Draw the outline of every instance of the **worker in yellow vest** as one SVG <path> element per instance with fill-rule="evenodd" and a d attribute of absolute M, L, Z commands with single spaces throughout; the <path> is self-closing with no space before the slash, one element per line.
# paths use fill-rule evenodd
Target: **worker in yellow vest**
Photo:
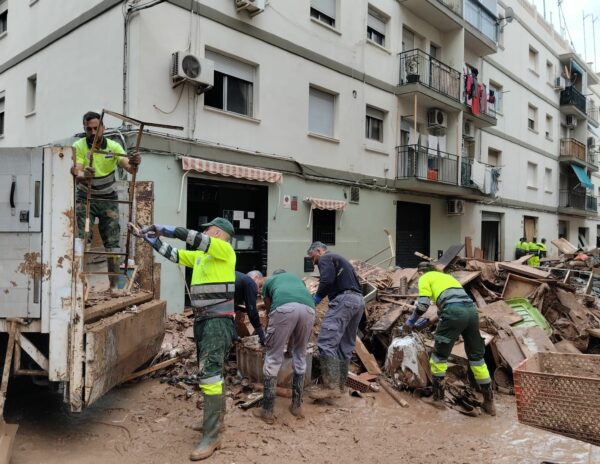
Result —
<path fill-rule="evenodd" d="M 515 259 L 518 259 L 527 254 L 529 248 L 528 245 L 526 237 L 521 237 L 515 248 Z"/>
<path fill-rule="evenodd" d="M 532 257 L 528 259 L 527 263 L 531 266 L 535 266 L 536 267 L 540 265 L 540 261 L 539 254 L 540 249 L 537 242 L 537 238 L 533 237 L 532 241 L 528 243 L 528 253 L 533 255 Z"/>
<path fill-rule="evenodd" d="M 543 258 L 547 257 L 547 252 L 546 239 L 544 238 L 542 238 L 540 243 L 538 243 L 538 246 L 540 259 Z"/>

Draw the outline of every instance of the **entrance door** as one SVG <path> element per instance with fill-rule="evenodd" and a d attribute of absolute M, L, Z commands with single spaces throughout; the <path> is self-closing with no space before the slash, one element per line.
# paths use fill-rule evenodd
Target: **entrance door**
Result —
<path fill-rule="evenodd" d="M 430 246 L 430 205 L 405 202 L 397 202 L 397 209 L 396 234 L 397 238 L 396 247 L 396 265 L 403 267 L 415 267 L 422 260 L 413 254 L 417 251 L 429 256 Z"/>
<path fill-rule="evenodd" d="M 533 238 L 536 237 L 536 228 L 537 218 L 535 217 L 524 216 L 524 232 L 523 236 L 526 237 L 526 238 L 528 242 L 532 241 Z"/>
<path fill-rule="evenodd" d="M 500 253 L 499 239 L 501 219 L 501 215 L 497 213 L 487 212 L 483 211 L 482 214 L 481 237 L 481 245 L 484 259 L 498 262 Z"/>

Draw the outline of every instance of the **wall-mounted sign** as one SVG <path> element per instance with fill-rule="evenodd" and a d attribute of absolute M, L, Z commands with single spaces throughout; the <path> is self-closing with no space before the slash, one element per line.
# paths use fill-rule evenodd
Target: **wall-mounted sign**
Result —
<path fill-rule="evenodd" d="M 291 196 L 289 195 L 284 195 L 282 200 L 282 204 L 283 208 L 285 208 L 289 209 L 291 205 Z"/>

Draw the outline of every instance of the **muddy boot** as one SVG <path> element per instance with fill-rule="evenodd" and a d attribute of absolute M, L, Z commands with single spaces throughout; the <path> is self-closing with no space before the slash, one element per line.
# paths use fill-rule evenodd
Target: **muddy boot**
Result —
<path fill-rule="evenodd" d="M 119 279 L 119 275 L 109 275 L 110 291 L 111 295 L 116 297 L 125 295 L 125 291 L 118 288 Z M 109 255 L 107 258 L 107 271 L 110 273 L 120 273 L 119 263 L 119 259 L 117 256 L 113 256 Z"/>
<path fill-rule="evenodd" d="M 443 383 L 444 377 L 440 377 L 434 376 L 432 381 L 433 383 L 433 395 L 430 397 L 424 397 L 420 399 L 430 405 L 438 409 L 442 410 L 446 409 L 444 401 L 445 392 Z"/>
<path fill-rule="evenodd" d="M 261 409 L 254 409 L 252 412 L 254 416 L 259 418 L 270 425 L 274 423 L 274 417 L 273 412 L 276 390 L 277 377 L 273 376 L 264 376 L 264 381 L 262 407 Z"/>
<path fill-rule="evenodd" d="M 219 449 L 221 445 L 219 434 L 219 425 L 222 408 L 223 394 L 219 395 L 205 395 L 204 400 L 203 431 L 204 431 L 203 438 L 194 451 L 190 454 L 189 459 L 193 461 L 202 460 L 211 456 L 215 450 Z"/>
<path fill-rule="evenodd" d="M 323 400 L 340 398 L 341 395 L 339 389 L 339 378 L 340 374 L 339 359 L 328 357 L 321 357 L 320 360 L 321 369 L 323 384 L 321 388 L 310 393 L 309 397 L 314 400 Z"/>
<path fill-rule="evenodd" d="M 488 414 L 492 416 L 496 416 L 496 410 L 493 397 L 493 392 L 491 382 L 486 384 L 482 384 L 481 387 L 484 399 L 482 406 L 483 411 Z"/>
<path fill-rule="evenodd" d="M 226 396 L 222 394 L 222 402 L 221 413 L 219 418 L 219 422 L 220 426 L 219 429 L 219 433 L 221 433 L 225 431 L 225 427 L 224 420 L 226 412 Z M 203 424 L 204 423 L 200 422 L 190 428 L 195 431 L 202 432 L 203 432 Z"/>
<path fill-rule="evenodd" d="M 291 414 L 300 419 L 304 419 L 304 416 L 302 408 L 302 396 L 304 385 L 304 374 L 298 374 L 294 373 L 292 381 L 292 402 L 289 408 Z"/>
<path fill-rule="evenodd" d="M 348 375 L 349 366 L 349 362 L 345 360 L 339 360 L 339 390 L 342 395 L 347 395 L 348 391 L 346 384 Z"/>

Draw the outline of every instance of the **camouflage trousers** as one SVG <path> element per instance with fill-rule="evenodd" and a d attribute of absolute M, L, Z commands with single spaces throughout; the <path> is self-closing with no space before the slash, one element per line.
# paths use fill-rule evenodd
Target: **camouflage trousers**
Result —
<path fill-rule="evenodd" d="M 109 201 L 103 201 L 95 202 L 92 198 L 90 206 L 90 228 L 91 228 L 97 217 L 99 221 L 99 230 L 104 246 L 107 250 L 116 249 L 120 248 L 120 228 L 118 203 Z M 86 199 L 78 199 L 76 205 L 76 217 L 79 237 L 83 238 L 85 229 L 86 207 L 87 202 Z M 92 237 L 90 229 L 89 239 L 90 243 Z"/>
<path fill-rule="evenodd" d="M 194 336 L 197 348 L 197 355 L 199 366 L 199 374 L 198 372 L 199 385 L 204 394 L 211 395 L 222 394 L 223 390 L 222 387 L 224 380 L 224 367 L 225 361 L 232 343 L 233 335 L 233 319 L 229 317 L 212 317 L 194 321 Z"/>

